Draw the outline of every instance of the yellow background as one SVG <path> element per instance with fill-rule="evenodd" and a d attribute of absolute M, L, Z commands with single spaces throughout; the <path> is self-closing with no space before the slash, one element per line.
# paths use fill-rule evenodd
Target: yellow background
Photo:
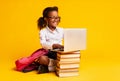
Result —
<path fill-rule="evenodd" d="M 120 27 L 119 29 L 120 25 L 119 26 L 120 20 L 120 2 L 116 0 L 0 0 L 0 72 L 0 80 L 3 81 L 54 81 L 52 80 L 59 81 L 63 80 L 70 81 L 72 80 L 77 81 L 120 81 L 120 54 L 119 50 L 120 46 L 119 40 L 120 42 Z M 43 9 L 49 6 L 58 6 L 59 8 L 59 14 L 62 18 L 60 23 L 59 26 L 67 28 L 70 27 L 87 28 L 87 49 L 81 52 L 80 74 L 81 75 L 76 77 L 62 78 L 56 77 L 55 73 L 39 74 L 39 75 L 34 72 L 24 73 L 18 72 L 14 70 L 15 66 L 14 62 L 21 57 L 29 56 L 32 52 L 41 47 L 40 45 L 38 32 L 40 31 L 37 28 L 37 20 L 42 14 Z"/>

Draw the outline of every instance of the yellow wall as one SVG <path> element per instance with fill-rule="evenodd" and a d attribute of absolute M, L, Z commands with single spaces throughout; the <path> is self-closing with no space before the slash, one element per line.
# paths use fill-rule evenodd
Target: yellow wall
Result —
<path fill-rule="evenodd" d="M 108 57 L 118 58 L 120 56 L 119 53 L 119 40 L 120 42 L 119 35 L 120 35 L 119 30 L 120 29 L 118 25 L 119 19 L 118 21 L 119 11 L 120 6 L 119 8 L 118 2 L 112 1 L 108 1 L 102 0 L 104 1 L 84 0 L 80 1 L 80 0 L 42 0 L 44 1 L 38 0 L 34 0 L 36 1 L 30 0 L 1 0 L 0 3 L 0 27 L 1 25 L 0 34 L 1 39 L 0 41 L 1 49 L 0 54 L 2 55 L 1 59 L 5 59 L 2 57 L 7 56 L 9 56 L 9 59 L 13 59 L 17 58 L 21 56 L 28 55 L 36 49 L 40 47 L 39 40 L 38 31 L 36 23 L 37 19 L 41 16 L 43 8 L 50 6 L 54 6 L 54 5 L 59 7 L 59 13 L 62 18 L 61 22 L 59 26 L 66 27 L 78 27 L 83 28 L 81 27 L 87 28 L 87 46 L 86 55 L 88 56 L 92 56 L 92 58 L 96 58 L 96 56 L 102 58 L 104 57 L 108 59 Z"/>
<path fill-rule="evenodd" d="M 92 72 L 91 69 L 85 70 L 89 66 L 93 66 L 101 61 L 101 65 L 106 65 L 106 63 L 111 62 L 109 63 L 111 66 L 111 63 L 116 63 L 120 64 L 120 59 L 119 61 L 120 55 L 119 49 L 120 47 L 120 42 L 119 44 L 120 38 L 120 27 L 119 23 L 120 21 L 120 14 L 119 10 L 120 10 L 119 2 L 116 0 L 0 0 L 0 63 L 1 63 L 6 66 L 5 67 L 1 65 L 2 68 L 10 67 L 9 69 L 13 67 L 14 67 L 14 62 L 16 59 L 30 55 L 32 52 L 41 47 L 39 42 L 39 38 L 37 26 L 37 19 L 41 16 L 43 8 L 50 6 L 54 6 L 54 5 L 59 7 L 59 13 L 62 18 L 61 23 L 58 25 L 66 28 L 70 27 L 87 28 L 87 48 L 86 50 L 81 52 L 81 78 L 87 79 L 89 79 L 85 81 L 93 81 L 94 79 L 95 78 L 91 79 L 92 75 L 86 78 L 86 73 L 90 72 L 89 74 L 93 73 Z M 99 69 L 98 76 L 104 74 L 104 69 L 102 74 L 101 72 L 101 66 Z M 19 76 L 19 80 L 23 81 L 25 79 L 20 77 Z M 106 77 L 107 72 L 104 77 L 103 75 L 102 78 Z M 95 66 L 92 70 L 96 70 Z M 90 60 L 94 62 L 91 64 Z M 1 75 L 6 76 L 6 72 L 4 75 L 3 74 Z M 105 69 L 109 72 L 108 68 Z M 116 70 L 116 74 L 119 71 L 117 70 Z M 119 76 L 115 76 L 118 74 L 114 76 L 119 78 Z M 98 81 L 98 79 L 95 79 L 95 81 Z M 94 76 L 97 76 L 95 73 Z M 113 73 L 114 75 L 114 71 L 112 71 Z M 36 81 L 40 81 L 38 80 L 36 79 Z M 1 71 L 4 72 L 5 70 Z M 117 68 L 116 65 L 115 68 Z M 101 74 L 99 74 L 100 71 Z M 17 78 L 16 81 L 18 81 Z M 7 63 L 9 62 L 10 64 Z M 11 74 L 13 73 L 12 71 Z"/>

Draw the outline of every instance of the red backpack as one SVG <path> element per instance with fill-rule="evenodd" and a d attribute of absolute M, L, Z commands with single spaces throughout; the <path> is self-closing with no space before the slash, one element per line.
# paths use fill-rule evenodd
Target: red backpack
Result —
<path fill-rule="evenodd" d="M 15 61 L 16 66 L 16 70 L 21 71 L 26 67 L 30 65 L 30 64 L 34 62 L 34 60 L 38 58 L 43 55 L 47 55 L 48 54 L 48 50 L 46 50 L 42 48 L 40 49 L 39 49 L 32 53 L 30 56 L 21 58 Z"/>

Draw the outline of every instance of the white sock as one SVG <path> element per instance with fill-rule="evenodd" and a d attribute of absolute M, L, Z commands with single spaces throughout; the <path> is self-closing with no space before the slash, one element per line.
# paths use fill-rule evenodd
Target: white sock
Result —
<path fill-rule="evenodd" d="M 56 63 L 54 59 L 50 59 L 49 57 L 50 62 L 49 60 L 49 64 L 48 67 L 49 71 L 55 71 L 55 69 Z"/>
<path fill-rule="evenodd" d="M 50 59 L 49 57 L 49 65 L 47 66 L 55 66 L 56 64 L 54 59 Z"/>
<path fill-rule="evenodd" d="M 51 72 L 55 71 L 55 66 L 48 66 L 48 70 Z"/>

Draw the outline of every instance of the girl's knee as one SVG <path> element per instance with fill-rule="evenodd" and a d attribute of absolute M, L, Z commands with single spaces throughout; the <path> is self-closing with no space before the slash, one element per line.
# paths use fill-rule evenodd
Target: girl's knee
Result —
<path fill-rule="evenodd" d="M 44 65 L 48 65 L 49 63 L 49 58 L 46 56 L 41 56 L 38 60 L 39 63 Z"/>

